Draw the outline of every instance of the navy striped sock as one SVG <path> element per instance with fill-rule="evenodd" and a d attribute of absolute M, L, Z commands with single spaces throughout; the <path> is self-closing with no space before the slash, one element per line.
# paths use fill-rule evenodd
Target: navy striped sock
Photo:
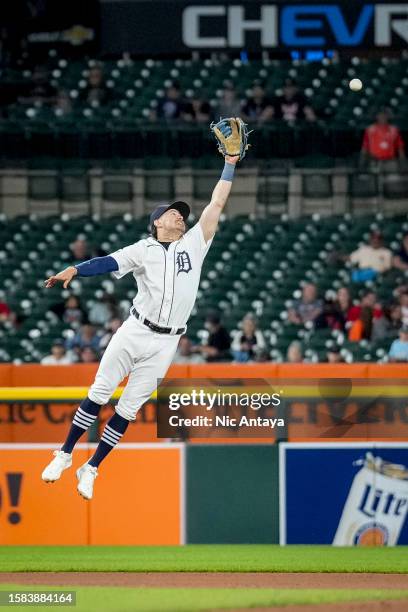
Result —
<path fill-rule="evenodd" d="M 71 428 L 64 444 L 61 448 L 61 450 L 67 453 L 71 453 L 76 443 L 86 430 L 94 423 L 101 408 L 101 406 L 92 401 L 88 398 L 85 398 L 81 403 L 74 416 Z"/>
<path fill-rule="evenodd" d="M 118 414 L 116 412 L 108 422 L 105 427 L 99 443 L 94 455 L 88 462 L 91 466 L 98 467 L 101 462 L 116 445 L 120 440 L 129 425 L 129 421 Z"/>

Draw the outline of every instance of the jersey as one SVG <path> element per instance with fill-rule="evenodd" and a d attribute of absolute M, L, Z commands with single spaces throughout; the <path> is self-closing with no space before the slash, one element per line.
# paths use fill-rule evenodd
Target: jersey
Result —
<path fill-rule="evenodd" d="M 375 158 L 379 160 L 387 160 L 394 159 L 398 156 L 399 151 L 403 149 L 404 145 L 401 135 L 397 127 L 392 125 L 383 125 L 373 124 L 365 130 L 362 148 Z"/>
<path fill-rule="evenodd" d="M 212 239 L 205 241 L 201 226 L 198 222 L 178 240 L 171 243 L 167 249 L 152 237 L 140 240 L 132 245 L 120 249 L 110 255 L 116 260 L 119 269 L 112 274 L 118 279 L 131 272 L 137 284 L 138 291 L 133 301 L 134 308 L 145 318 L 162 327 L 181 327 L 185 326 L 193 308 L 196 298 L 204 259 L 212 243 Z"/>

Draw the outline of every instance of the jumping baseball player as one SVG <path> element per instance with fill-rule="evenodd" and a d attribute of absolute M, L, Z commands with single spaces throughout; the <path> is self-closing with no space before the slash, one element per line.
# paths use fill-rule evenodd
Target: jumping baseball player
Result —
<path fill-rule="evenodd" d="M 42 478 L 45 482 L 53 482 L 59 479 L 63 471 L 72 466 L 72 451 L 79 438 L 95 421 L 102 406 L 106 404 L 121 381 L 128 375 L 128 380 L 113 415 L 106 425 L 94 455 L 77 470 L 78 492 L 86 499 L 91 500 L 98 466 L 121 439 L 131 421 L 135 420 L 138 411 L 156 388 L 158 380 L 164 377 L 175 354 L 180 337 L 186 330 L 186 324 L 195 303 L 203 261 L 211 245 L 222 212 L 230 194 L 236 163 L 246 155 L 248 133 L 244 123 L 239 118 L 229 118 L 210 126 L 218 142 L 219 149 L 225 158 L 225 165 L 210 202 L 203 211 L 198 223 L 186 232 L 186 223 L 190 213 L 188 204 L 181 201 L 159 206 L 150 215 L 150 236 L 105 257 L 95 258 L 67 268 L 45 281 L 45 287 L 50 288 L 60 281 L 65 289 L 75 276 L 89 276 L 111 273 L 118 279 L 129 273 L 133 273 L 138 289 L 129 316 L 112 338 L 102 358 L 94 382 L 76 412 L 68 435 L 60 450 L 54 451 L 54 458 L 43 471 Z"/>

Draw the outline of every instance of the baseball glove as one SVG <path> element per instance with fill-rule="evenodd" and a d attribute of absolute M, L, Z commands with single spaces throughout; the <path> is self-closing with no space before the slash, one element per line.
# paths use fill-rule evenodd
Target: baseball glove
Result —
<path fill-rule="evenodd" d="M 245 123 L 239 118 L 230 117 L 232 118 L 221 119 L 218 123 L 211 123 L 210 128 L 217 140 L 219 152 L 224 156 L 239 156 L 240 161 L 244 158 L 247 150 L 249 148 L 248 139 L 249 132 Z"/>

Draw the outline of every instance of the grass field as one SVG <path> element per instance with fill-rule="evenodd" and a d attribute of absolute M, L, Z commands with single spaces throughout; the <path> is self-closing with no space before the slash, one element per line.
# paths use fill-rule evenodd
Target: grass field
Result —
<path fill-rule="evenodd" d="M 97 546 L 91 547 L 69 546 L 65 547 L 43 546 L 32 546 L 0 547 L 0 572 L 21 571 L 81 571 L 162 572 L 347 572 L 408 573 L 408 547 L 348 548 L 340 548 L 329 546 L 289 546 L 283 547 L 271 545 L 188 545 L 183 547 L 176 546 L 160 547 L 121 547 Z"/>
<path fill-rule="evenodd" d="M 185 589 L 140 588 L 132 589 L 127 588 L 89 587 L 64 587 L 65 591 L 72 590 L 76 592 L 76 605 L 72 608 L 77 612 L 89 612 L 95 610 L 103 612 L 132 612 L 192 612 L 217 609 L 261 607 L 296 604 L 324 604 L 339 602 L 353 602 L 391 600 L 407 600 L 408 607 L 408 591 L 390 591 L 369 589 L 348 591 L 338 590 L 301 589 L 294 590 L 280 589 Z M 0 585 L 0 590 L 22 591 L 28 590 L 28 586 L 8 585 Z M 46 591 L 51 587 L 35 585 L 31 590 L 40 591 Z M 13 605 L 13 609 L 24 611 L 27 607 Z M 61 590 L 56 588 L 52 590 Z"/>
<path fill-rule="evenodd" d="M 52 546 L 0 547 L 0 572 L 210 572 L 300 572 L 314 572 L 385 573 L 408 574 L 408 547 L 385 548 L 336 548 L 328 546 L 216 545 L 189 545 L 182 547 L 138 547 L 80 546 L 56 547 Z M 102 586 L 75 586 L 75 575 L 72 574 L 72 586 L 0 584 L 0 591 L 40 590 L 72 590 L 76 592 L 77 603 L 74 609 L 80 612 L 191 612 L 259 607 L 289 606 L 293 604 L 319 604 L 324 612 L 328 603 L 343 602 L 367 602 L 404 599 L 403 608 L 408 610 L 408 576 L 406 590 L 392 587 L 390 575 L 390 586 L 382 584 L 380 589 L 368 584 L 369 588 L 350 588 L 348 581 L 343 589 L 335 577 L 326 589 L 317 574 L 315 582 L 305 576 L 306 583 L 298 584 L 296 588 L 267 588 L 270 584 L 260 584 L 249 588 L 245 584 L 234 589 L 222 582 L 215 588 L 209 588 L 207 583 L 191 588 L 190 583 L 172 588 L 163 588 L 173 585 L 174 578 L 163 585 L 163 577 L 158 577 L 158 586 L 114 586 L 120 583 L 119 578 L 102 576 Z M 22 610 L 27 608 L 13 605 L 13 609 Z M 53 584 L 61 585 L 57 578 Z M 36 605 L 37 610 L 47 609 Z"/>

